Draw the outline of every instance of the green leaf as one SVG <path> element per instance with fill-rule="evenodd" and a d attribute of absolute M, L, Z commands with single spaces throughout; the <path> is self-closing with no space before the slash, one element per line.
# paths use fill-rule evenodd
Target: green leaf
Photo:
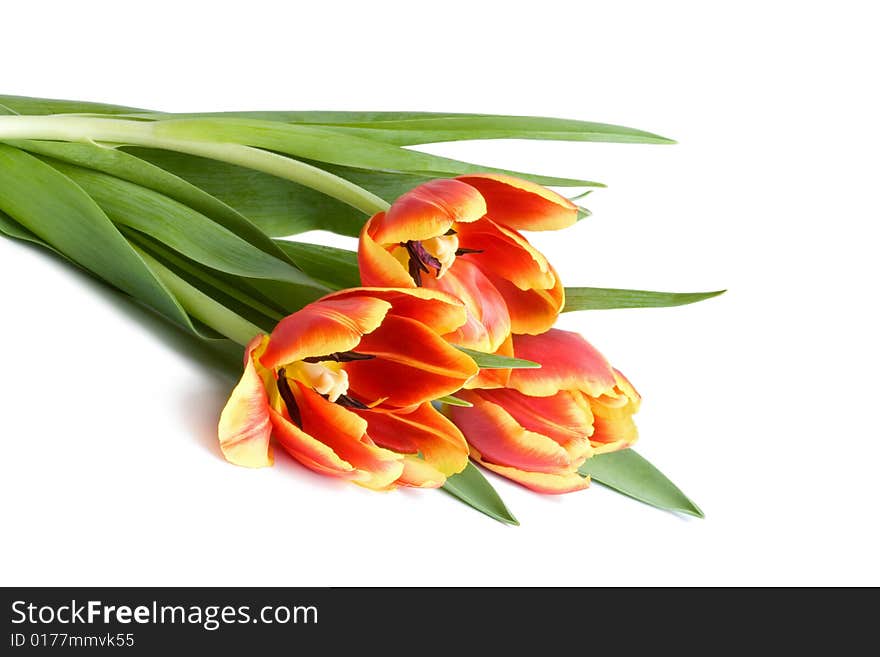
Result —
<path fill-rule="evenodd" d="M 345 249 L 294 241 L 278 240 L 278 245 L 298 267 L 314 279 L 322 281 L 339 289 L 361 286 L 356 252 Z"/>
<path fill-rule="evenodd" d="M 505 524 L 519 525 L 518 521 L 508 509 L 496 491 L 477 468 L 470 461 L 465 469 L 460 473 L 448 478 L 444 486 L 443 490 L 484 514 Z"/>
<path fill-rule="evenodd" d="M 726 290 L 703 292 L 682 293 L 606 288 L 578 287 L 565 287 L 566 300 L 563 312 L 586 310 L 661 307 L 668 307 L 686 305 L 714 297 L 723 294 Z"/>
<path fill-rule="evenodd" d="M 616 452 L 595 456 L 587 460 L 579 470 L 580 475 L 591 476 L 594 481 L 635 499 L 658 508 L 703 518 L 704 514 L 681 490 L 656 468 L 632 449 L 627 449 Z"/>
<path fill-rule="evenodd" d="M 676 142 L 655 134 L 617 125 L 543 117 L 488 115 L 465 115 L 436 118 L 415 118 L 390 121 L 347 122 L 340 124 L 322 123 L 336 131 L 362 137 L 380 140 L 386 143 L 401 146 L 478 139 L 517 139 L 571 141 L 667 144 Z"/>
<path fill-rule="evenodd" d="M 473 404 L 464 400 L 458 398 L 453 395 L 447 395 L 433 401 L 450 406 L 464 407 L 467 408 L 473 407 Z"/>
<path fill-rule="evenodd" d="M 364 169 L 390 170 L 438 177 L 478 172 L 506 173 L 529 179 L 540 184 L 556 186 L 604 186 L 593 181 L 578 179 L 541 176 L 472 164 L 399 147 L 368 139 L 343 134 L 321 126 L 222 117 L 213 119 L 172 119 L 155 122 L 152 133 L 158 138 L 165 138 L 202 141 L 227 141 L 275 151 L 299 158 Z"/>
<path fill-rule="evenodd" d="M 283 281 L 314 289 L 316 298 L 330 291 L 292 265 L 261 250 L 200 213 L 157 192 L 103 173 L 55 161 L 48 162 L 76 183 L 95 200 L 113 222 L 125 225 L 147 234 L 193 260 L 217 270 L 239 276 Z"/>
<path fill-rule="evenodd" d="M 210 269 L 175 252 L 160 242 L 123 224 L 119 231 L 141 252 L 146 252 L 175 275 L 214 299 L 267 333 L 287 314 L 273 306 L 270 301 L 265 300 L 240 277 L 230 276 Z"/>
<path fill-rule="evenodd" d="M 160 193 L 205 215 L 236 235 L 267 253 L 281 259 L 285 259 L 284 255 L 267 235 L 240 213 L 222 201 L 173 173 L 124 151 L 92 144 L 26 140 L 7 142 L 24 150 L 89 169 L 103 172 Z"/>
<path fill-rule="evenodd" d="M 133 249 L 100 208 L 80 187 L 55 169 L 35 157 L 15 148 L 0 143 L 0 209 L 33 234 L 79 265 L 193 332 L 202 335 L 173 295 Z"/>
<path fill-rule="evenodd" d="M 18 114 L 33 115 L 40 115 L 74 113 L 130 114 L 139 114 L 147 112 L 146 110 L 107 104 L 79 101 L 61 100 L 18 96 L 0 95 L 0 104 Z"/>
<path fill-rule="evenodd" d="M 268 235 L 283 237 L 311 230 L 321 229 L 348 236 L 357 236 L 369 216 L 342 202 L 300 184 L 247 168 L 195 156 L 153 149 L 126 147 L 126 151 L 176 175 L 234 208 Z M 403 178 L 406 174 L 388 174 L 377 172 L 375 177 L 396 176 Z M 367 187 L 359 181 L 349 177 L 356 184 Z M 423 179 L 413 180 L 413 186 Z M 403 187 L 410 189 L 408 181 Z"/>
<path fill-rule="evenodd" d="M 532 361 L 476 351 L 456 345 L 454 345 L 459 350 L 471 357 L 481 369 L 524 369 L 541 368 L 540 364 Z"/>
<path fill-rule="evenodd" d="M 400 146 L 474 139 L 523 139 L 631 143 L 672 144 L 673 140 L 652 133 L 617 125 L 577 120 L 543 117 L 478 114 L 414 112 L 281 111 L 247 111 L 203 113 L 171 114 L 142 113 L 133 115 L 143 118 L 215 118 L 230 117 L 287 123 L 312 124 Z"/>

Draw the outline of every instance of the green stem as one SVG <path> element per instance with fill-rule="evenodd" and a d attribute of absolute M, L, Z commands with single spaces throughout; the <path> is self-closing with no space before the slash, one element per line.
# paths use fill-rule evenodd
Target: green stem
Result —
<path fill-rule="evenodd" d="M 236 343 L 245 346 L 257 335 L 263 332 L 261 329 L 197 289 L 140 248 L 132 244 L 132 246 L 161 281 L 178 300 L 187 313 Z"/>
<path fill-rule="evenodd" d="M 36 116 L 0 116 L 0 140 L 26 139 L 128 145 L 168 150 L 225 162 L 255 170 L 304 185 L 337 199 L 369 215 L 388 210 L 389 204 L 381 198 L 345 179 L 319 168 L 289 157 L 237 143 L 178 139 L 160 134 L 162 122 L 62 115 Z"/>

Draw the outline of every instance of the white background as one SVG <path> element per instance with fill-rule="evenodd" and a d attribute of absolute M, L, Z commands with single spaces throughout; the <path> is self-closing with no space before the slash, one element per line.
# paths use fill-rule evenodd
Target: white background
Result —
<path fill-rule="evenodd" d="M 225 464 L 215 444 L 214 424 L 231 386 L 151 317 L 38 250 L 0 239 L 2 377 L 0 384 L 1 583 L 7 585 L 413 585 L 880 584 L 878 565 L 877 295 L 878 173 L 877 23 L 866 2 L 645 2 L 443 2 L 432 3 L 148 3 L 15 3 L 4 9 L 2 93 L 102 101 L 174 111 L 242 109 L 410 109 L 549 115 L 626 124 L 676 138 L 678 146 L 490 142 L 437 146 L 430 150 L 488 164 L 597 179 L 610 184 L 587 202 L 595 215 L 568 232 L 534 236 L 570 284 L 681 290 L 730 289 L 723 297 L 685 308 L 591 312 L 565 316 L 561 324 L 581 331 L 633 380 L 644 396 L 639 449 L 703 506 L 706 520 L 689 520 L 652 509 L 597 487 L 579 494 L 546 498 L 492 478 L 523 526 L 503 527 L 436 491 L 376 494 L 315 475 L 280 454 L 276 468 L 252 471 Z"/>

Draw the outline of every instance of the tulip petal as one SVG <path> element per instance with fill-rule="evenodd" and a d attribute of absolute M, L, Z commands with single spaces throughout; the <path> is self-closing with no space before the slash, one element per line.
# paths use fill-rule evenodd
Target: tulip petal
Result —
<path fill-rule="evenodd" d="M 383 407 L 409 407 L 456 392 L 468 380 L 478 372 L 478 367 L 471 358 L 455 348 L 422 323 L 412 319 L 388 315 L 378 329 L 362 338 L 358 347 L 359 353 L 377 356 L 373 359 L 344 363 L 349 379 L 349 391 L 360 401 L 368 405 L 384 398 Z"/>
<path fill-rule="evenodd" d="M 476 250 L 480 252 L 469 255 L 460 256 L 471 260 L 483 271 L 491 277 L 503 278 L 522 290 L 539 289 L 553 289 L 557 283 L 557 277 L 543 254 L 534 247 L 518 232 L 487 219 L 470 224 L 462 225 L 458 230 L 460 248 Z"/>
<path fill-rule="evenodd" d="M 367 422 L 356 414 L 338 404 L 332 403 L 298 381 L 293 381 L 291 388 L 296 400 L 302 420 L 302 431 L 328 447 L 339 457 L 358 471 L 352 479 L 355 483 L 374 489 L 385 489 L 394 483 L 404 470 L 401 456 L 378 446 L 367 436 Z"/>
<path fill-rule="evenodd" d="M 492 220 L 517 230 L 555 230 L 573 225 L 577 220 L 577 207 L 564 197 L 538 184 L 510 176 L 499 174 L 469 174 L 457 177 L 477 189 L 486 201 L 488 215 Z"/>
<path fill-rule="evenodd" d="M 570 471 L 573 465 L 567 451 L 555 441 L 544 435 L 525 429 L 501 406 L 484 398 L 482 392 L 472 391 L 458 392 L 459 397 L 474 404 L 471 408 L 448 407 L 449 416 L 462 431 L 470 445 L 480 453 L 483 461 L 498 465 L 536 472 L 555 473 Z"/>
<path fill-rule="evenodd" d="M 404 469 L 402 474 L 396 483 L 410 487 L 425 488 L 440 488 L 446 483 L 446 476 L 431 464 L 415 456 L 408 455 L 404 457 Z"/>
<path fill-rule="evenodd" d="M 514 349 L 516 357 L 541 363 L 541 369 L 517 369 L 512 372 L 509 387 L 529 396 L 544 397 L 553 395 L 562 390 L 579 390 L 592 397 L 599 397 L 603 394 L 613 391 L 617 381 L 613 369 L 601 353 L 577 333 L 556 329 L 552 329 L 540 335 L 514 335 Z"/>
<path fill-rule="evenodd" d="M 503 407 L 523 428 L 548 437 L 560 444 L 568 453 L 573 467 L 579 467 L 592 453 L 591 443 L 589 437 L 593 432 L 593 418 L 589 405 L 578 403 L 575 395 L 582 397 L 581 393 L 564 391 L 548 397 L 530 397 L 511 389 L 500 389 L 480 392 L 480 396 Z"/>
<path fill-rule="evenodd" d="M 453 179 L 436 179 L 420 185 L 398 198 L 384 215 L 378 215 L 371 220 L 370 236 L 379 244 L 389 244 L 409 241 L 425 240 L 442 235 L 450 229 L 455 222 L 473 222 L 486 214 L 486 203 L 478 191 L 466 183 Z"/>
<path fill-rule="evenodd" d="M 221 450 L 228 462 L 248 467 L 262 467 L 272 465 L 274 460 L 270 439 L 272 432 L 269 403 L 264 380 L 255 361 L 265 348 L 268 338 L 264 334 L 254 338 L 246 348 L 244 372 L 240 381 L 234 389 L 221 414 L 218 431 Z"/>
<path fill-rule="evenodd" d="M 511 332 L 511 324 L 507 306 L 501 294 L 479 268 L 470 262 L 457 258 L 453 265 L 442 278 L 426 277 L 425 286 L 445 292 L 462 301 L 468 312 L 466 323 L 455 331 L 447 333 L 445 337 L 449 341 L 471 349 L 492 353 L 499 349 Z"/>
<path fill-rule="evenodd" d="M 510 467 L 502 466 L 482 460 L 481 455 L 472 448 L 472 457 L 484 467 L 519 484 L 536 492 L 546 494 L 562 494 L 585 489 L 589 487 L 590 479 L 580 476 L 577 472 L 549 473 L 525 471 Z"/>
<path fill-rule="evenodd" d="M 468 446 L 462 433 L 451 421 L 439 412 L 429 403 L 424 403 L 410 413 L 369 411 L 355 411 L 367 421 L 369 435 L 377 445 L 396 452 L 411 455 L 421 454 L 421 460 L 433 468 L 435 472 L 430 478 L 443 480 L 447 477 L 462 471 L 468 464 Z"/>
<path fill-rule="evenodd" d="M 640 403 L 640 396 L 627 379 L 619 371 L 615 370 L 616 383 L 614 393 L 596 398 L 587 398 L 594 416 L 594 432 L 590 439 L 596 454 L 612 452 L 632 446 L 638 440 L 638 431 L 632 416 L 638 410 Z"/>
<path fill-rule="evenodd" d="M 555 324 L 559 314 L 564 306 L 565 294 L 561 281 L 551 266 L 555 279 L 555 285 L 549 289 L 535 289 L 523 290 L 504 278 L 498 277 L 487 272 L 488 277 L 503 298 L 509 313 L 511 325 L 511 331 L 515 334 L 526 334 L 535 335 L 546 332 Z"/>
<path fill-rule="evenodd" d="M 320 473 L 351 480 L 361 475 L 351 464 L 342 459 L 328 446 L 303 431 L 283 415 L 275 410 L 271 410 L 271 418 L 274 430 L 274 434 L 278 442 L 288 453 L 307 467 Z"/>
<path fill-rule="evenodd" d="M 358 265 L 362 284 L 366 286 L 373 286 L 407 288 L 412 288 L 416 287 L 415 283 L 404 265 L 380 244 L 375 241 L 371 235 L 373 228 L 373 222 L 382 219 L 384 213 L 379 213 L 367 222 L 361 232 L 358 247 Z"/>
<path fill-rule="evenodd" d="M 461 301 L 441 291 L 425 288 L 407 288 L 368 287 L 344 290 L 328 295 L 324 299 L 340 299 L 361 296 L 369 296 L 387 301 L 392 305 L 388 315 L 405 317 L 419 321 L 441 335 L 454 331 L 463 325 L 467 318 L 467 310 Z"/>
<path fill-rule="evenodd" d="M 353 296 L 345 299 L 321 299 L 284 318 L 272 332 L 269 343 L 260 361 L 265 367 L 274 368 L 308 358 L 353 350 L 358 346 L 362 336 L 376 329 L 382 322 L 392 305 L 386 301 L 368 296 Z"/>

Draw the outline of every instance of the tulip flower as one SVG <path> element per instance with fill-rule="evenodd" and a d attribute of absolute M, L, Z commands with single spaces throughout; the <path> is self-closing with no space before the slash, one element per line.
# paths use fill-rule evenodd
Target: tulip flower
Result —
<path fill-rule="evenodd" d="M 463 304 L 445 294 L 431 290 L 362 288 L 330 294 L 282 320 L 270 336 L 257 335 L 246 349 L 244 374 L 222 413 L 219 428 L 220 446 L 228 461 L 253 468 L 273 464 L 271 438 L 303 464 L 315 471 L 349 480 L 369 488 L 386 490 L 397 484 L 428 487 L 442 486 L 446 477 L 462 470 L 467 464 L 467 446 L 459 430 L 431 406 L 430 400 L 455 392 L 479 370 L 473 360 L 441 338 L 467 321 Z"/>
<path fill-rule="evenodd" d="M 637 440 L 637 432 L 632 416 L 639 408 L 640 397 L 629 381 L 579 334 L 552 329 L 538 336 L 518 335 L 512 338 L 516 357 L 542 362 L 541 369 L 517 369 L 512 372 L 507 387 L 488 390 L 471 390 L 460 392 L 457 396 L 473 404 L 472 408 L 448 407 L 448 415 L 463 432 L 471 447 L 471 456 L 485 467 L 538 492 L 563 493 L 587 488 L 589 482 L 577 473 L 577 469 L 591 456 L 628 447 Z"/>
<path fill-rule="evenodd" d="M 551 328 L 564 304 L 564 290 L 556 272 L 543 255 L 529 243 L 518 230 L 549 230 L 563 228 L 576 222 L 577 208 L 565 198 L 539 185 L 505 175 L 471 174 L 452 179 L 438 179 L 420 185 L 397 199 L 388 211 L 375 214 L 364 226 L 359 240 L 358 260 L 363 284 L 442 290 L 461 300 L 469 311 L 466 323 L 446 336 L 451 342 L 485 352 L 498 352 L 511 334 L 539 334 Z"/>

